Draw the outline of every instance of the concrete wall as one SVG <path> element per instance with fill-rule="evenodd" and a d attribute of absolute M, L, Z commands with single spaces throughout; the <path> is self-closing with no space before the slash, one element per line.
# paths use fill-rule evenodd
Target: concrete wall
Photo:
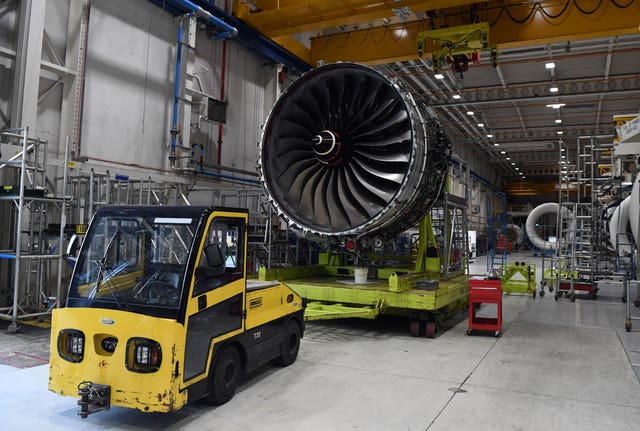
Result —
<path fill-rule="evenodd" d="M 144 166 L 161 169 L 166 167 L 169 119 L 172 97 L 172 79 L 175 55 L 175 24 L 171 15 L 144 1 L 135 2 L 100 0 L 92 2 L 89 28 L 82 133 L 79 155 L 94 159 Z"/>
<path fill-rule="evenodd" d="M 79 156 L 88 157 L 87 169 L 92 163 L 99 165 L 109 162 L 135 169 L 145 167 L 163 174 L 168 168 L 171 112 L 176 53 L 177 22 L 172 15 L 149 2 L 121 0 L 92 0 L 91 4 L 87 49 L 84 103 Z M 255 171 L 260 127 L 275 99 L 274 85 L 276 68 L 231 42 L 227 47 L 227 66 L 224 99 L 228 101 L 227 123 L 222 130 L 222 164 L 250 171 Z M 213 40 L 204 29 L 198 28 L 194 64 L 195 75 L 199 77 L 205 92 L 219 99 L 221 94 L 222 41 Z M 51 157 L 62 157 L 63 149 L 58 146 L 60 139 L 60 109 L 62 101 L 62 86 L 58 85 L 39 105 L 37 125 L 30 125 L 32 134 L 48 140 Z M 69 7 L 68 1 L 48 0 L 44 29 L 59 57 L 65 57 Z M 192 129 L 192 140 L 183 144 L 189 148 L 193 142 L 205 145 L 208 162 L 217 163 L 218 147 L 218 124 L 202 122 L 200 129 Z M 14 69 L 14 60 L 0 57 L 0 109 L 9 117 Z M 0 17 L 0 46 L 15 51 L 17 35 L 17 11 L 15 5 Z M 42 71 L 39 89 L 41 94 L 55 83 L 57 76 L 50 72 Z M 50 50 L 44 47 L 42 60 L 54 62 Z M 0 115 L 0 127 L 5 126 Z"/>

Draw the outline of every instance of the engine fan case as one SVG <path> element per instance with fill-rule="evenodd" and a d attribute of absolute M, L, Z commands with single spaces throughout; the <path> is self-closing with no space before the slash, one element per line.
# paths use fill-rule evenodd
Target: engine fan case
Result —
<path fill-rule="evenodd" d="M 280 97 L 269 114 L 262 132 L 258 165 L 263 186 L 274 208 L 294 229 L 327 237 L 378 235 L 387 238 L 412 226 L 425 216 L 441 193 L 448 167 L 450 144 L 439 122 L 425 104 L 416 100 L 397 83 L 368 67 L 350 63 L 337 63 L 316 68 L 296 80 Z"/>

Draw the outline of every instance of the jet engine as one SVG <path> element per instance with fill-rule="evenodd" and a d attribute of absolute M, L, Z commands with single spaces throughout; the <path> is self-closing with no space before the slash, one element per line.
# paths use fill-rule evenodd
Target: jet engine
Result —
<path fill-rule="evenodd" d="M 318 236 L 330 242 L 380 250 L 390 237 L 413 226 L 427 214 L 441 193 L 448 168 L 448 159 L 451 145 L 434 113 L 425 103 L 416 99 L 399 83 L 366 66 L 349 63 L 338 63 L 319 67 L 305 74 L 291 84 L 274 105 L 263 128 L 258 164 L 263 185 L 276 212 L 294 229 L 304 236 Z"/>

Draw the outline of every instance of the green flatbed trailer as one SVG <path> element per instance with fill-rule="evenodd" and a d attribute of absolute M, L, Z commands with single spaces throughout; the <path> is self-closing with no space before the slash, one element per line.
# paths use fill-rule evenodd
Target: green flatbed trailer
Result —
<path fill-rule="evenodd" d="M 323 320 L 353 317 L 372 319 L 382 314 L 405 316 L 411 319 L 410 331 L 413 336 L 423 335 L 432 338 L 437 331 L 439 324 L 451 313 L 465 309 L 468 304 L 468 275 L 455 276 L 447 280 L 438 280 L 439 274 L 427 272 L 414 272 L 410 269 L 392 268 L 371 269 L 366 284 L 355 284 L 353 276 L 356 267 L 340 267 L 328 265 L 315 265 L 313 266 L 269 269 L 262 267 L 259 274 L 261 281 L 278 280 L 284 282 L 299 295 L 307 301 L 305 320 Z M 432 282 L 429 291 L 419 287 L 424 280 L 437 280 L 437 285 Z"/>

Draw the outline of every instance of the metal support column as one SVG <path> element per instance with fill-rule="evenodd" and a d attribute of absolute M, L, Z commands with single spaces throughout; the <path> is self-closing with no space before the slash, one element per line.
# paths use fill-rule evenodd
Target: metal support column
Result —
<path fill-rule="evenodd" d="M 13 126 L 17 128 L 33 127 L 37 122 L 37 114 L 41 63 L 46 5 L 46 0 L 21 0 L 19 14 L 18 39 L 16 56 L 14 86 L 11 117 Z"/>

